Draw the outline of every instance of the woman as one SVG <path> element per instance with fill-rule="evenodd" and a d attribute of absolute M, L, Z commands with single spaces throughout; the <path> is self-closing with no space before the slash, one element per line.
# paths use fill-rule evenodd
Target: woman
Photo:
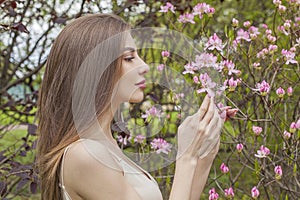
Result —
<path fill-rule="evenodd" d="M 122 153 L 111 133 L 110 125 L 115 113 L 122 102 L 139 102 L 143 100 L 145 81 L 144 75 L 148 72 L 149 68 L 138 55 L 132 38 L 128 33 L 130 26 L 117 16 L 110 14 L 93 14 L 76 19 L 65 27 L 56 39 L 50 52 L 38 99 L 38 132 L 39 136 L 38 145 L 38 163 L 40 178 L 42 199 L 48 200 L 73 199 L 71 200 L 126 199 L 134 200 L 143 199 L 163 199 L 156 182 L 151 175 L 137 165 Z M 170 196 L 171 200 L 199 199 L 207 178 L 211 166 L 219 147 L 219 134 L 224 121 L 220 116 L 212 99 L 206 96 L 198 112 L 191 116 L 187 117 L 178 129 L 178 148 L 175 175 Z M 200 147 L 214 145 L 212 151 L 204 155 Z M 92 116 L 92 112 L 83 106 L 94 104 L 96 120 Z M 90 98 L 92 91 L 96 91 L 94 98 Z M 107 39 L 118 35 L 112 42 Z M 82 79 L 78 78 L 79 70 L 82 74 Z M 87 61 L 87 57 L 94 58 Z"/>

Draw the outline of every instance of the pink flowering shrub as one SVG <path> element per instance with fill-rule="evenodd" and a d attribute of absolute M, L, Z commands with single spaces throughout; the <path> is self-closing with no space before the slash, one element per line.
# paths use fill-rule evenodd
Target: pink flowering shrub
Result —
<path fill-rule="evenodd" d="M 157 65 L 157 71 L 160 76 L 166 76 L 165 72 L 168 67 L 173 67 L 181 73 L 194 87 L 194 95 L 200 99 L 206 94 L 216 97 L 218 106 L 229 105 L 236 109 L 233 113 L 227 113 L 227 120 L 222 131 L 220 151 L 212 168 L 211 174 L 203 197 L 210 199 L 216 199 L 223 197 L 228 199 L 248 197 L 255 199 L 259 198 L 266 199 L 276 196 L 282 198 L 290 197 L 292 199 L 300 198 L 299 171 L 300 160 L 299 156 L 300 120 L 299 101 L 300 55 L 300 17 L 299 13 L 300 3 L 292 0 L 282 1 L 270 1 L 270 9 L 274 13 L 271 21 L 258 21 L 239 18 L 239 15 L 233 15 L 228 24 L 218 24 L 218 29 L 214 31 L 214 24 L 210 26 L 210 22 L 222 16 L 222 9 L 216 8 L 211 4 L 204 2 L 192 4 L 183 11 L 178 3 L 162 3 L 160 12 L 172 29 L 188 35 L 197 42 L 202 44 L 202 51 L 195 53 L 190 59 L 183 62 L 176 57 L 175 53 L 166 47 L 161 52 L 161 64 Z M 165 108 L 166 115 L 169 122 L 179 120 L 182 115 L 175 115 Z M 183 95 L 176 102 L 189 97 Z M 147 116 L 151 115 L 151 110 L 146 110 Z M 166 131 L 165 139 L 171 133 Z M 152 149 L 156 149 L 152 141 Z M 168 153 L 163 149 L 159 152 Z M 178 111 L 174 105 L 173 111 Z M 153 102 L 157 102 L 154 98 Z"/>
<path fill-rule="evenodd" d="M 37 174 L 33 167 L 33 157 L 27 162 L 19 162 L 35 148 L 35 126 L 32 118 L 38 91 L 33 87 L 40 84 L 41 77 L 38 71 L 44 66 L 47 53 L 56 32 L 72 19 L 80 16 L 86 12 L 113 12 L 121 16 L 135 27 L 164 27 L 170 30 L 174 30 L 190 38 L 195 47 L 185 59 L 175 49 L 184 50 L 180 40 L 172 40 L 172 36 L 163 38 L 157 46 L 139 50 L 139 54 L 150 66 L 150 72 L 146 75 L 153 80 L 144 91 L 145 97 L 142 103 L 128 105 L 122 115 L 122 120 L 114 123 L 112 128 L 119 145 L 127 152 L 133 152 L 137 162 L 150 171 L 159 183 L 165 199 L 168 199 L 174 172 L 177 128 L 192 108 L 198 108 L 205 94 L 216 97 L 218 108 L 230 105 L 234 109 L 231 113 L 223 111 L 222 116 L 227 119 L 222 130 L 220 150 L 212 166 L 209 178 L 201 199 L 300 199 L 299 173 L 300 161 L 300 108 L 299 104 L 300 54 L 300 0 L 240 1 L 174 1 L 136 1 L 122 0 L 109 3 L 94 1 L 60 1 L 53 5 L 45 0 L 20 1 L 8 0 L 0 1 L 1 19 L 0 28 L 3 39 L 0 43 L 2 74 L 1 84 L 2 106 L 4 121 L 14 119 L 16 123 L 28 124 L 27 137 L 18 136 L 22 142 L 14 143 L 8 148 L 3 146 L 0 153 L 0 195 L 1 199 L 28 199 L 28 188 L 33 193 L 37 193 Z M 16 85 L 23 87 L 23 83 L 29 85 L 32 95 L 14 103 L 13 98 L 6 90 Z M 176 70 L 180 76 L 168 73 L 170 68 Z M 167 88 L 161 83 L 173 82 Z M 174 86 L 183 86 L 177 91 L 173 91 Z M 196 103 L 190 105 L 183 104 L 192 100 Z M 183 85 L 188 85 L 190 90 L 184 91 Z M 23 79 L 17 72 L 22 72 L 26 75 Z M 1 133 L 1 137 L 13 135 Z"/>

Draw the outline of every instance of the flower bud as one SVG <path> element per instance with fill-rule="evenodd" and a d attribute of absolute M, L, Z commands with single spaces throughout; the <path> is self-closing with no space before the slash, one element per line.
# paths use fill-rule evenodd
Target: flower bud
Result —
<path fill-rule="evenodd" d="M 289 133 L 289 132 L 285 130 L 283 134 L 285 139 L 287 140 L 288 139 L 291 137 L 291 133 Z"/>
<path fill-rule="evenodd" d="M 256 186 L 252 188 L 251 192 L 252 198 L 257 199 L 257 198 L 259 195 L 260 194 L 259 191 Z"/>
<path fill-rule="evenodd" d="M 275 178 L 278 180 L 280 180 L 282 176 L 282 170 L 281 166 L 275 166 L 274 170 L 275 174 Z"/>
<path fill-rule="evenodd" d="M 292 133 L 292 134 L 296 132 L 296 123 L 294 122 L 292 122 L 290 126 L 290 130 L 289 128 L 290 133 Z"/>
<path fill-rule="evenodd" d="M 292 96 L 293 91 L 292 87 L 288 87 L 287 92 L 288 96 Z"/>
<path fill-rule="evenodd" d="M 237 19 L 233 18 L 232 21 L 232 26 L 234 27 L 238 27 L 239 23 L 239 21 Z"/>
<path fill-rule="evenodd" d="M 241 153 L 243 149 L 244 148 L 242 143 L 238 143 L 236 146 L 236 148 L 239 154 L 240 153 Z"/>
<path fill-rule="evenodd" d="M 279 98 L 283 98 L 283 97 L 285 93 L 284 88 L 283 90 L 280 86 L 276 91 L 276 95 L 277 94 Z"/>

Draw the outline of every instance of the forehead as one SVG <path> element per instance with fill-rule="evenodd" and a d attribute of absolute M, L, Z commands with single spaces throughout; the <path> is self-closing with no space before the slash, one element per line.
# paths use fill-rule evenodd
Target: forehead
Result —
<path fill-rule="evenodd" d="M 136 45 L 135 42 L 130 33 L 127 33 L 125 37 L 125 47 L 131 47 L 135 49 L 136 49 Z"/>

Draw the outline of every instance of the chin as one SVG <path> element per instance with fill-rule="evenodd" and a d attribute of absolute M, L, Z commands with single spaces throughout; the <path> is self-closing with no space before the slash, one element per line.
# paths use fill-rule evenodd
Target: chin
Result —
<path fill-rule="evenodd" d="M 144 97 L 144 93 L 140 91 L 138 91 L 134 93 L 129 100 L 130 103 L 139 103 L 143 101 Z"/>

